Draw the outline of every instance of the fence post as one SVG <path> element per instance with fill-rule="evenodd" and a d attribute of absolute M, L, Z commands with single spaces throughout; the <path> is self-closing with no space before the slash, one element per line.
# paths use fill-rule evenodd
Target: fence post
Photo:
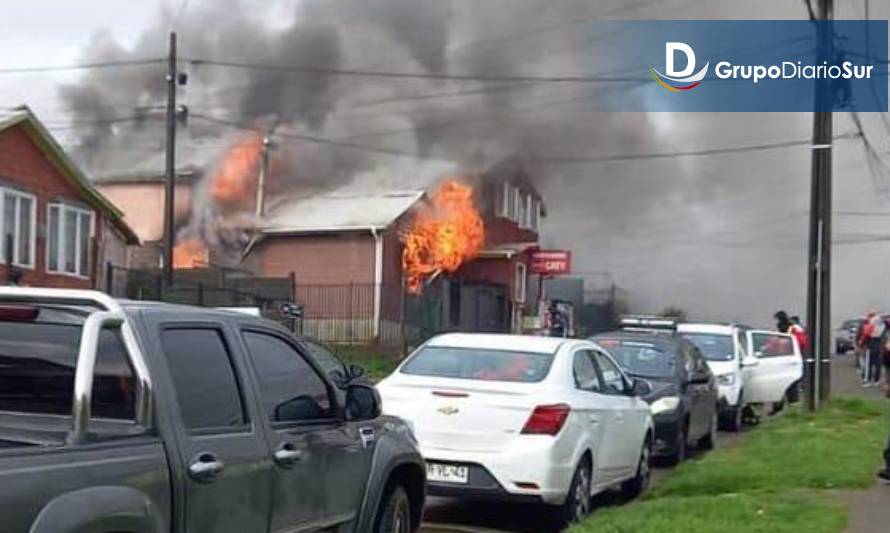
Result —
<path fill-rule="evenodd" d="M 105 285 L 106 291 L 109 295 L 113 295 L 113 291 L 114 267 L 110 261 L 107 261 L 105 269 Z"/>
<path fill-rule="evenodd" d="M 199 306 L 203 306 L 204 304 L 204 286 L 203 282 L 199 282 L 197 285 L 197 301 Z"/>
<path fill-rule="evenodd" d="M 290 287 L 290 293 L 291 303 L 295 305 L 297 304 L 296 287 L 296 275 L 294 270 L 289 273 Z M 291 330 L 295 333 L 302 334 L 302 326 L 299 332 L 297 326 L 297 317 L 291 317 L 290 322 Z M 301 327 L 303 322 L 303 317 L 301 316 L 299 320 Z"/>
<path fill-rule="evenodd" d="M 354 344 L 354 314 L 353 309 L 354 289 L 355 283 L 350 281 L 349 290 L 349 296 L 348 294 L 349 301 L 348 305 L 349 321 L 349 344 L 352 345 Z"/>

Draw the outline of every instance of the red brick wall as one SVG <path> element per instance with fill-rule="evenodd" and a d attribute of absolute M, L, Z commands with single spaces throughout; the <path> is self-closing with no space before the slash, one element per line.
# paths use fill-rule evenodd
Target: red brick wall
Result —
<path fill-rule="evenodd" d="M 319 235 L 266 237 L 251 253 L 251 262 L 261 276 L 285 277 L 294 271 L 298 285 L 365 284 L 372 284 L 374 280 L 374 240 L 370 233 L 362 233 Z"/>
<path fill-rule="evenodd" d="M 24 269 L 24 283 L 33 286 L 41 286 L 71 288 L 89 288 L 93 286 L 92 280 L 70 276 L 50 274 L 45 270 L 47 205 L 51 200 L 66 199 L 86 206 L 77 190 L 69 184 L 58 168 L 43 152 L 31 138 L 24 126 L 18 125 L 0 132 L 0 183 L 16 186 L 37 196 L 37 233 L 34 269 Z M 96 234 L 96 241 L 101 240 L 104 223 L 101 213 L 94 210 Z M 0 280 L 5 279 L 5 265 L 0 270 Z"/>

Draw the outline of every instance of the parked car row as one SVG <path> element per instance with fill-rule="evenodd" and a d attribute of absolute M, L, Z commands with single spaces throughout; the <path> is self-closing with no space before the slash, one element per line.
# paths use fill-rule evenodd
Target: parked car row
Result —
<path fill-rule="evenodd" d="M 378 384 L 385 412 L 410 422 L 426 462 L 428 494 L 464 498 L 480 498 L 550 504 L 567 524 L 582 519 L 589 511 L 593 494 L 616 488 L 631 498 L 648 487 L 652 457 L 662 457 L 673 465 L 685 459 L 689 445 L 708 450 L 716 446 L 719 426 L 737 432 L 755 405 L 779 406 L 794 400 L 803 370 L 800 348 L 792 335 L 755 330 L 736 324 L 677 324 L 671 320 L 635 318 L 624 322 L 622 329 L 585 340 L 513 335 L 449 333 L 432 338 L 410 355 L 391 375 Z"/>

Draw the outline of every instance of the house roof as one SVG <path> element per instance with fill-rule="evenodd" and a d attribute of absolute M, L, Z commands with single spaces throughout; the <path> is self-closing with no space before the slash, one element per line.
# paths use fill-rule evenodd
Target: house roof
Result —
<path fill-rule="evenodd" d="M 16 126 L 22 126 L 26 132 L 74 189 L 80 193 L 83 200 L 98 210 L 104 213 L 113 226 L 123 235 L 128 244 L 139 244 L 139 238 L 135 233 L 123 220 L 123 213 L 106 198 L 94 188 L 87 177 L 58 143 L 49 131 L 27 106 L 21 106 L 0 115 L 0 132 Z"/>
<path fill-rule="evenodd" d="M 265 235 L 298 234 L 361 231 L 367 231 L 387 228 L 425 196 L 423 191 L 405 191 L 373 194 L 330 193 L 309 197 L 292 198 L 280 201 L 270 209 L 269 213 L 259 225 L 260 232 Z"/>

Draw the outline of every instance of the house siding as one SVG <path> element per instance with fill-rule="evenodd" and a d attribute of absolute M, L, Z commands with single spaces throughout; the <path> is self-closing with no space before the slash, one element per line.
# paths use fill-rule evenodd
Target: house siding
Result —
<path fill-rule="evenodd" d="M 102 213 L 88 207 L 77 190 L 71 185 L 53 162 L 45 155 L 22 125 L 15 125 L 0 132 L 0 181 L 4 185 L 11 186 L 34 195 L 36 199 L 36 243 L 34 268 L 23 268 L 23 283 L 28 285 L 67 288 L 90 288 L 94 286 L 96 262 L 93 262 L 93 279 L 69 275 L 51 274 L 46 271 L 47 205 L 53 201 L 61 200 L 90 209 L 94 213 L 95 243 L 103 243 L 106 217 Z M 6 268 L 4 264 L 0 269 L 0 279 L 6 279 Z"/>

